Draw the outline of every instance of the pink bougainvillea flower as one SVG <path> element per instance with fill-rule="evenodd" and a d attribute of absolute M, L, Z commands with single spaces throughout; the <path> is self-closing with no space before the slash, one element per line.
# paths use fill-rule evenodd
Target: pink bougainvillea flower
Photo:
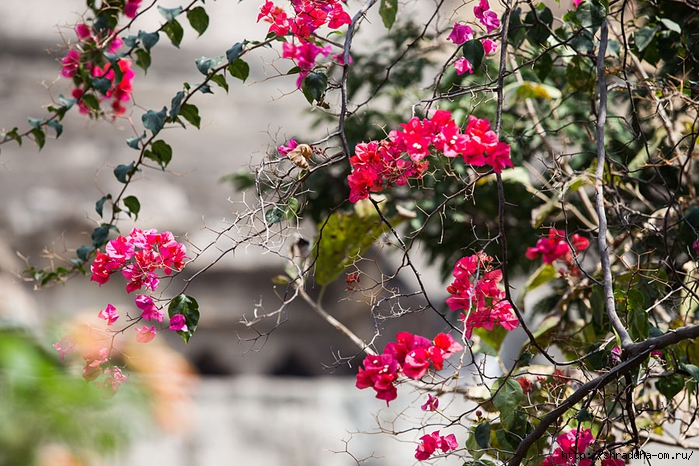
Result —
<path fill-rule="evenodd" d="M 71 49 L 66 54 L 61 61 L 62 65 L 61 75 L 67 78 L 72 78 L 78 70 L 80 63 L 81 58 L 81 54 L 77 50 Z"/>
<path fill-rule="evenodd" d="M 186 324 L 186 319 L 184 315 L 180 314 L 174 314 L 170 319 L 170 324 L 169 329 L 172 331 L 178 331 L 187 332 L 188 328 Z"/>
<path fill-rule="evenodd" d="M 311 42 L 301 42 L 297 45 L 292 43 L 285 42 L 282 46 L 282 57 L 292 59 L 298 67 L 300 71 L 296 83 L 297 88 L 301 89 L 304 80 L 308 75 L 315 65 L 318 56 L 321 55 L 327 57 L 332 51 L 332 46 L 321 47 Z"/>
<path fill-rule="evenodd" d="M 454 66 L 458 76 L 467 73 L 472 75 L 474 71 L 471 63 L 464 57 L 461 57 L 455 61 Z"/>
<path fill-rule="evenodd" d="M 133 18 L 136 16 L 137 12 L 138 9 L 142 0 L 127 0 L 125 5 L 124 8 L 124 14 L 129 18 Z"/>
<path fill-rule="evenodd" d="M 577 9 L 579 6 L 584 0 L 572 0 L 573 7 Z"/>
<path fill-rule="evenodd" d="M 572 430 L 559 436 L 556 441 L 564 452 L 570 454 L 575 454 L 573 453 L 583 454 L 587 447 L 595 441 L 595 439 L 591 433 L 590 429 L 583 429 L 581 430 Z"/>
<path fill-rule="evenodd" d="M 69 355 L 74 351 L 76 347 L 76 343 L 74 338 L 70 336 L 64 337 L 56 343 L 52 345 L 55 348 L 59 355 L 60 360 L 63 361 L 67 355 Z"/>
<path fill-rule="evenodd" d="M 566 266 L 569 272 L 575 275 L 579 272 L 573 257 L 573 253 L 578 254 L 589 247 L 589 240 L 577 234 L 573 234 L 571 238 L 572 248 L 566 239 L 566 235 L 564 231 L 551 228 L 548 237 L 539 239 L 534 247 L 529 247 L 524 255 L 531 260 L 537 259 L 541 254 L 544 264 L 552 264 L 556 261 L 562 261 Z"/>
<path fill-rule="evenodd" d="M 420 437 L 421 443 L 416 449 L 415 458 L 421 461 L 429 459 L 432 454 L 438 449 L 445 453 L 455 449 L 459 446 L 453 433 L 446 436 L 440 436 L 438 431 L 434 431 L 433 433 Z"/>
<path fill-rule="evenodd" d="M 393 382 L 397 379 L 399 367 L 398 362 L 389 354 L 381 354 L 379 355 L 370 355 L 365 358 L 356 377 L 356 387 L 360 389 L 371 387 L 376 391 L 376 398 L 384 400 L 388 403 L 397 398 L 397 390 Z"/>
<path fill-rule="evenodd" d="M 430 394 L 428 394 L 428 398 L 426 402 L 422 405 L 421 404 L 421 409 L 424 411 L 434 411 L 438 408 L 439 404 L 439 398 L 435 397 Z"/>
<path fill-rule="evenodd" d="M 143 326 L 135 329 L 137 333 L 136 338 L 137 342 L 143 343 L 147 343 L 151 341 L 156 335 L 156 330 L 154 326 L 149 327 Z"/>
<path fill-rule="evenodd" d="M 283 156 L 287 156 L 289 152 L 290 152 L 298 146 L 298 142 L 293 138 L 292 138 L 286 143 L 288 144 L 278 146 L 278 152 Z"/>
<path fill-rule="evenodd" d="M 99 312 L 98 317 L 106 321 L 108 326 L 113 325 L 119 317 L 115 307 L 111 304 L 107 304 L 106 308 Z"/>
<path fill-rule="evenodd" d="M 138 308 L 142 311 L 141 317 L 149 321 L 154 319 L 158 321 L 158 322 L 162 322 L 164 315 L 163 311 L 159 309 L 155 306 L 154 302 L 151 296 L 145 295 L 138 295 L 135 299 L 135 303 Z"/>
<path fill-rule="evenodd" d="M 464 43 L 473 39 L 473 32 L 471 28 L 467 25 L 463 25 L 458 23 L 454 23 L 453 29 L 447 39 L 451 41 L 456 45 L 460 45 Z"/>
<path fill-rule="evenodd" d="M 109 354 L 109 349 L 105 347 L 102 347 L 82 356 L 86 363 L 86 364 L 83 368 L 83 377 L 88 383 L 94 380 L 102 374 L 102 368 L 101 366 L 107 362 Z"/>
<path fill-rule="evenodd" d="M 490 6 L 488 0 L 480 0 L 479 4 L 474 7 L 474 14 L 479 21 L 485 26 L 488 34 L 489 34 L 495 29 L 500 28 L 500 21 L 496 13 L 490 10 Z"/>
<path fill-rule="evenodd" d="M 495 41 L 488 39 L 482 39 L 481 42 L 483 46 L 484 52 L 486 56 L 497 51 L 497 44 Z"/>

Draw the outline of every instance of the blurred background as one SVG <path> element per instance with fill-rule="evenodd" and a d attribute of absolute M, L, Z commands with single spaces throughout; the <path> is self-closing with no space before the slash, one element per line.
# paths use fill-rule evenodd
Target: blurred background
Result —
<path fill-rule="evenodd" d="M 292 304 L 280 325 L 267 338 L 253 339 L 257 334 L 239 323 L 243 316 L 250 317 L 255 309 L 275 310 L 280 301 L 271 279 L 282 271 L 283 263 L 277 256 L 242 247 L 192 283 L 186 292 L 198 300 L 202 315 L 198 330 L 187 347 L 177 336 L 161 334 L 147 346 L 123 339 L 120 348 L 131 378 L 110 401 L 81 379 L 81 367 L 61 363 L 51 345 L 67 333 L 82 335 L 108 302 L 125 311 L 134 305 L 117 279 L 101 287 L 82 276 L 38 291 L 19 275 L 26 265 L 59 265 L 79 246 L 90 243 L 89 234 L 99 222 L 94 207 L 100 197 L 119 188 L 111 172 L 116 165 L 131 163 L 136 153 L 125 144 L 126 138 L 141 134 L 140 114 L 167 106 L 185 82 L 196 83 L 201 76 L 193 63 L 197 57 L 221 55 L 236 42 L 264 37 L 268 26 L 255 24 L 260 1 L 217 0 L 206 4 L 211 20 L 209 31 L 200 38 L 187 26 L 180 51 L 161 38 L 146 79 L 139 68 L 134 84 L 132 120 L 92 121 L 72 110 L 64 120 L 64 134 L 39 151 L 31 141 L 1 146 L 0 157 L 0 465 L 76 465 L 80 464 L 202 466 L 246 464 L 275 465 L 349 465 L 368 457 L 366 464 L 412 464 L 416 443 L 401 443 L 390 436 L 366 434 L 377 431 L 377 413 L 386 406 L 369 390 L 359 391 L 353 386 L 358 359 L 351 365 L 336 365 L 336 358 L 356 355 L 357 349 L 305 305 Z M 202 130 L 168 130 L 164 136 L 175 151 L 168 172 L 144 171 L 130 189 L 142 202 L 138 227 L 168 230 L 200 247 L 214 239 L 213 230 L 224 228 L 244 206 L 242 195 L 220 179 L 256 163 L 273 147 L 293 137 L 310 138 L 309 127 L 314 118 L 304 97 L 295 90 L 295 77 L 266 78 L 277 51 L 250 54 L 251 76 L 245 84 L 233 79 L 229 95 L 221 89 L 194 99 L 202 117 Z M 60 60 L 84 11 L 84 0 L 1 0 L 0 17 L 0 129 L 27 128 L 27 117 L 43 118 L 44 109 L 61 94 L 70 95 L 70 83 L 60 76 Z M 343 283 L 326 294 L 330 312 L 368 341 L 375 330 L 368 305 L 344 299 L 349 296 Z M 390 409 L 380 411 L 387 430 L 415 427 L 423 420 L 422 413 L 410 404 L 420 400 L 407 386 Z M 401 321 L 400 327 L 427 335 L 439 331 L 430 317 L 419 314 Z M 427 269 L 424 278 L 437 296 L 446 295 L 438 275 Z M 156 30 L 162 18 L 153 10 L 137 28 Z M 207 265 L 213 254 L 187 267 L 190 275 Z M 391 339 L 399 329 L 389 321 L 381 337 Z M 267 331 L 277 323 L 262 323 L 257 330 Z M 129 232 L 130 223 L 120 223 L 121 232 Z M 316 128 L 314 136 L 322 136 L 326 128 Z M 180 276 L 171 289 L 182 287 Z M 383 28 L 377 16 L 372 26 Z"/>

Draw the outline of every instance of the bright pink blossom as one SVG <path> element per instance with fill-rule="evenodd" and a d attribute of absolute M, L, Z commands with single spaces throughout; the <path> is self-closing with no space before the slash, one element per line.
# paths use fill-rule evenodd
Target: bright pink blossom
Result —
<path fill-rule="evenodd" d="M 327 57 L 332 50 L 332 46 L 321 47 L 311 42 L 301 42 L 297 45 L 292 43 L 285 42 L 282 46 L 282 57 L 292 59 L 299 68 L 299 76 L 296 83 L 297 88 L 301 89 L 303 81 L 308 75 L 315 65 L 316 60 L 319 55 Z"/>
<path fill-rule="evenodd" d="M 572 0 L 572 2 L 573 6 L 577 9 L 579 6 L 584 0 Z"/>
<path fill-rule="evenodd" d="M 464 57 L 461 57 L 454 62 L 454 67 L 458 75 L 462 75 L 466 73 L 471 74 L 474 72 L 472 64 Z"/>
<path fill-rule="evenodd" d="M 397 361 L 389 354 L 381 354 L 379 355 L 370 355 L 365 358 L 356 377 L 356 387 L 360 389 L 371 387 L 376 391 L 376 398 L 384 400 L 388 403 L 397 397 L 397 390 L 394 383 L 398 376 L 398 372 L 400 367 Z"/>
<path fill-rule="evenodd" d="M 187 332 L 188 328 L 186 324 L 186 319 L 184 315 L 180 314 L 175 314 L 170 318 L 170 322 L 169 329 L 172 331 L 178 331 Z"/>
<path fill-rule="evenodd" d="M 149 321 L 154 319 L 158 321 L 158 322 L 162 322 L 164 315 L 163 311 L 157 308 L 154 303 L 152 297 L 145 295 L 138 295 L 135 299 L 135 303 L 138 308 L 142 311 L 141 317 Z"/>
<path fill-rule="evenodd" d="M 488 39 L 482 39 L 481 42 L 483 46 L 484 52 L 486 56 L 490 54 L 490 53 L 494 53 L 497 49 L 497 44 L 495 41 Z"/>
<path fill-rule="evenodd" d="M 473 31 L 469 26 L 456 23 L 455 22 L 452 31 L 446 39 L 452 41 L 455 45 L 460 45 L 464 43 L 473 39 Z"/>
<path fill-rule="evenodd" d="M 432 454 L 438 449 L 445 453 L 455 449 L 459 446 L 453 433 L 446 436 L 440 436 L 438 431 L 434 431 L 433 433 L 420 437 L 421 443 L 416 449 L 415 458 L 421 461 L 429 459 Z"/>
<path fill-rule="evenodd" d="M 78 70 L 80 63 L 81 58 L 81 54 L 76 50 L 70 49 L 61 61 L 63 67 L 61 71 L 62 76 L 68 78 L 72 78 Z"/>
<path fill-rule="evenodd" d="M 155 336 L 157 332 L 154 326 L 149 327 L 143 326 L 135 329 L 137 333 L 136 338 L 137 342 L 143 343 L 147 343 L 151 341 Z"/>
<path fill-rule="evenodd" d="M 106 321 L 108 326 L 113 325 L 119 317 L 115 307 L 111 304 L 107 304 L 107 307 L 103 310 L 99 312 L 98 317 Z"/>
<path fill-rule="evenodd" d="M 424 411 L 434 411 L 438 408 L 439 404 L 439 398 L 435 397 L 430 394 L 428 394 L 428 398 L 426 402 L 422 405 L 421 404 L 421 409 Z"/>
<path fill-rule="evenodd" d="M 479 4 L 474 7 L 474 13 L 476 17 L 486 28 L 488 35 L 495 29 L 500 28 L 500 21 L 496 13 L 490 10 L 490 6 L 487 0 L 480 0 Z"/>
<path fill-rule="evenodd" d="M 109 354 L 109 349 L 105 347 L 102 347 L 82 356 L 86 363 L 83 369 L 83 378 L 88 382 L 95 380 L 102 372 L 102 368 L 101 366 L 107 362 Z"/>
<path fill-rule="evenodd" d="M 136 16 L 137 12 L 138 9 L 142 0 L 127 0 L 125 5 L 124 8 L 124 14 L 129 18 L 133 18 Z"/>
<path fill-rule="evenodd" d="M 573 253 L 578 254 L 589 247 L 589 240 L 577 234 L 573 234 L 571 238 L 572 248 L 566 239 L 566 235 L 564 231 L 551 228 L 548 237 L 539 239 L 534 247 L 529 247 L 524 255 L 531 260 L 537 259 L 541 255 L 545 264 L 551 264 L 559 260 L 563 262 L 571 273 L 576 274 L 578 270 L 573 257 Z"/>

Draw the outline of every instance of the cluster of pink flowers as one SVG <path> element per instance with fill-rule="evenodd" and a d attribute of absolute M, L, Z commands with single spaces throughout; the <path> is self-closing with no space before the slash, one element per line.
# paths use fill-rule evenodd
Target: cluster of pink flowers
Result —
<path fill-rule="evenodd" d="M 457 45 L 461 45 L 468 41 L 473 40 L 474 36 L 471 27 L 457 23 L 455 23 L 451 33 L 447 39 L 453 42 Z M 472 65 L 465 57 L 461 57 L 453 64 L 459 76 L 465 73 L 473 74 L 474 70 Z M 497 43 L 490 39 L 481 39 L 481 43 L 483 47 L 486 56 L 497 51 Z"/>
<path fill-rule="evenodd" d="M 455 279 L 453 283 L 446 288 L 451 295 L 446 301 L 451 311 L 462 310 L 466 311 L 462 316 L 465 326 L 465 336 L 470 339 L 474 328 L 483 328 L 487 330 L 492 330 L 496 324 L 510 331 L 518 327 L 519 322 L 506 298 L 505 292 L 498 287 L 498 283 L 502 280 L 502 271 L 491 266 L 493 258 L 483 253 L 479 253 L 461 259 L 456 263 L 453 272 Z"/>
<path fill-rule="evenodd" d="M 129 18 L 133 18 L 136 16 L 137 12 L 138 9 L 142 0 L 126 0 L 126 3 L 124 7 L 124 14 Z"/>
<path fill-rule="evenodd" d="M 445 453 L 455 449 L 459 446 L 453 433 L 446 436 L 440 436 L 438 430 L 426 435 L 420 437 L 421 443 L 416 449 L 415 458 L 421 461 L 429 459 L 432 454 L 438 449 Z"/>
<path fill-rule="evenodd" d="M 128 380 L 128 376 L 126 376 L 118 366 L 108 366 L 109 358 L 109 350 L 105 347 L 101 347 L 83 356 L 86 363 L 83 369 L 83 378 L 88 382 L 94 381 L 103 374 L 105 377 L 98 385 L 109 389 L 112 394 L 116 393 L 121 385 Z"/>
<path fill-rule="evenodd" d="M 589 247 L 589 240 L 577 234 L 573 234 L 571 238 L 572 248 L 566 238 L 565 232 L 551 227 L 548 237 L 539 239 L 534 247 L 527 248 L 525 255 L 529 260 L 534 260 L 541 256 L 545 264 L 552 264 L 556 261 L 562 261 L 566 266 L 569 272 L 575 275 L 579 272 L 573 258 L 573 253 L 578 254 Z M 562 269 L 561 273 L 566 272 Z"/>
<path fill-rule="evenodd" d="M 75 27 L 79 42 L 78 48 L 71 48 L 61 61 L 62 65 L 61 74 L 67 78 L 72 78 L 76 86 L 72 93 L 72 97 L 76 99 L 81 113 L 87 114 L 92 110 L 81 100 L 87 91 L 93 91 L 91 81 L 100 78 L 108 80 L 110 84 L 103 91 L 104 99 L 111 99 L 112 112 L 116 116 L 124 114 L 126 110 L 123 104 L 131 99 L 135 74 L 130 60 L 117 58 L 115 63 L 118 68 L 118 73 L 111 61 L 101 65 L 93 62 L 95 56 L 94 51 L 105 47 L 103 43 L 106 39 L 106 53 L 115 54 L 123 44 L 122 40 L 117 37 L 104 36 L 100 34 L 95 34 L 89 26 L 83 23 Z M 81 67 L 91 76 L 86 82 L 84 76 L 79 72 Z M 134 4 L 138 7 L 138 2 L 129 2 L 127 6 Z"/>
<path fill-rule="evenodd" d="M 556 440 L 559 446 L 555 449 L 553 453 L 545 458 L 540 465 L 544 466 L 593 466 L 593 459 L 585 456 L 586 449 L 596 440 L 589 429 L 578 429 L 570 431 L 559 436 Z M 625 462 L 621 459 L 611 458 L 606 458 L 601 461 L 601 466 L 624 466 Z"/>
<path fill-rule="evenodd" d="M 489 5 L 488 0 L 480 0 L 479 4 L 474 7 L 474 15 L 486 28 L 488 34 L 500 27 L 500 21 L 496 13 L 491 10 Z M 447 39 L 458 45 L 462 45 L 466 42 L 474 39 L 473 31 L 470 26 L 455 23 L 451 33 Z M 458 75 L 466 73 L 472 74 L 474 71 L 473 66 L 466 58 L 462 56 L 454 62 L 454 67 Z M 481 39 L 485 56 L 497 51 L 497 44 L 493 41 L 489 39 Z"/>
<path fill-rule="evenodd" d="M 338 0 L 291 0 L 294 11 L 293 16 L 289 16 L 284 9 L 277 6 L 271 1 L 267 0 L 260 10 L 257 21 L 263 20 L 270 23 L 269 33 L 273 33 L 279 36 L 284 36 L 291 33 L 299 43 L 284 43 L 282 56 L 293 60 L 300 70 L 296 85 L 301 89 L 303 81 L 315 65 L 317 57 L 321 55 L 327 57 L 331 51 L 331 46 L 321 47 L 312 41 L 312 35 L 321 27 L 326 25 L 331 29 L 336 29 L 351 23 L 351 19 Z"/>
<path fill-rule="evenodd" d="M 291 0 L 294 11 L 293 17 L 289 16 L 284 9 L 277 6 L 271 1 L 267 0 L 260 10 L 257 21 L 263 19 L 271 24 L 268 32 L 283 36 L 290 32 L 300 40 L 308 40 L 315 31 L 325 25 L 332 29 L 337 29 L 351 23 L 351 19 L 338 0 Z"/>
<path fill-rule="evenodd" d="M 466 129 L 462 132 L 453 119 L 450 112 L 446 110 L 436 110 L 431 118 L 421 119 L 414 117 L 407 123 L 400 125 L 401 129 L 392 131 L 388 134 L 388 139 L 357 144 L 354 155 L 350 159 L 353 170 L 348 179 L 350 190 L 350 201 L 355 202 L 369 197 L 370 192 L 380 192 L 395 185 L 404 186 L 410 178 L 420 178 L 429 166 L 423 159 L 430 155 L 431 148 L 451 159 L 461 155 L 465 162 L 473 166 L 490 165 L 497 174 L 505 168 L 513 166 L 510 157 L 510 147 L 507 143 L 499 141 L 495 132 L 490 129 L 490 123 L 486 120 L 470 116 Z"/>
<path fill-rule="evenodd" d="M 363 389 L 371 387 L 376 391 L 376 398 L 384 400 L 388 403 L 397 398 L 397 392 L 396 383 L 400 375 L 416 380 L 421 379 L 427 372 L 431 366 L 437 371 L 443 368 L 444 360 L 456 353 L 463 351 L 463 347 L 448 334 L 440 333 L 431 341 L 424 337 L 406 332 L 399 332 L 396 337 L 396 342 L 392 342 L 386 345 L 383 353 L 376 355 L 370 355 L 365 358 L 356 377 L 356 388 Z"/>

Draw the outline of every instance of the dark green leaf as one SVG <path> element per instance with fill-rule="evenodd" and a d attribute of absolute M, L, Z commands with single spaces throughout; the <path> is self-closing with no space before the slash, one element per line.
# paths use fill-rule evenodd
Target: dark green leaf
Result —
<path fill-rule="evenodd" d="M 599 0 L 587 0 L 580 4 L 576 11 L 576 15 L 582 27 L 589 29 L 594 32 L 601 26 L 607 15 L 606 9 Z"/>
<path fill-rule="evenodd" d="M 239 42 L 235 44 L 230 48 L 226 52 L 226 58 L 229 64 L 233 64 L 238 58 L 241 54 L 243 50 L 244 42 Z"/>
<path fill-rule="evenodd" d="M 48 126 L 55 130 L 56 134 L 56 138 L 59 138 L 62 133 L 63 129 L 63 128 L 62 124 L 58 121 L 56 120 L 52 120 L 47 123 Z"/>
<path fill-rule="evenodd" d="M 91 94 L 84 94 L 80 100 L 87 108 L 95 112 L 100 111 L 100 105 L 99 101 L 95 95 Z"/>
<path fill-rule="evenodd" d="M 136 170 L 135 167 L 135 162 L 130 163 L 132 164 L 127 165 L 121 164 L 117 166 L 114 170 L 114 174 L 118 181 L 125 184 L 132 177 Z"/>
<path fill-rule="evenodd" d="M 31 117 L 28 117 L 28 122 L 32 128 L 36 129 L 40 129 L 42 124 L 44 123 L 45 119 L 39 119 Z"/>
<path fill-rule="evenodd" d="M 206 76 L 208 75 L 210 70 L 217 67 L 221 63 L 222 59 L 221 57 L 208 58 L 206 57 L 201 57 L 196 59 L 195 58 L 195 63 L 199 72 Z"/>
<path fill-rule="evenodd" d="M 204 94 L 213 94 L 213 92 L 208 84 L 204 84 L 200 86 L 199 85 L 198 91 Z"/>
<path fill-rule="evenodd" d="M 211 81 L 215 82 L 218 86 L 222 88 L 227 92 L 228 92 L 229 88 L 225 76 L 222 74 L 217 74 L 212 76 L 211 77 Z"/>
<path fill-rule="evenodd" d="M 44 147 L 45 143 L 46 136 L 44 131 L 41 129 L 32 129 L 31 133 L 34 139 L 34 141 L 40 149 Z"/>
<path fill-rule="evenodd" d="M 636 48 L 639 52 L 643 52 L 651 43 L 655 37 L 656 32 L 659 30 L 659 26 L 651 27 L 645 26 L 635 31 L 633 35 L 634 41 Z"/>
<path fill-rule="evenodd" d="M 327 76 L 322 73 L 310 72 L 303 81 L 302 90 L 304 95 L 311 104 L 315 101 L 320 102 L 322 101 L 327 87 Z"/>
<path fill-rule="evenodd" d="M 198 108 L 196 106 L 189 104 L 183 104 L 180 109 L 179 115 L 184 118 L 190 123 L 196 127 L 200 129 L 201 119 L 198 112 Z"/>
<path fill-rule="evenodd" d="M 138 66 L 145 71 L 146 73 L 151 64 L 151 56 L 149 52 L 143 49 L 138 49 L 135 51 L 136 59 L 135 61 Z"/>
<path fill-rule="evenodd" d="M 491 396 L 493 396 L 493 403 L 501 414 L 501 420 L 505 426 L 509 426 L 513 420 L 514 415 L 517 407 L 524 397 L 522 389 L 519 383 L 512 378 L 501 378 L 494 383 L 490 390 Z"/>
<path fill-rule="evenodd" d="M 484 51 L 483 46 L 480 40 L 475 39 L 465 42 L 462 47 L 463 57 L 471 64 L 474 71 L 478 69 L 481 65 L 484 55 Z"/>
<path fill-rule="evenodd" d="M 96 249 L 92 246 L 81 246 L 77 249 L 76 254 L 78 257 L 82 262 L 86 262 L 88 260 L 90 253 Z"/>
<path fill-rule="evenodd" d="M 519 362 L 520 366 L 523 367 L 529 366 L 532 359 L 533 359 L 534 355 L 534 354 L 528 352 L 524 352 L 520 355 Z"/>
<path fill-rule="evenodd" d="M 231 64 L 227 68 L 228 71 L 232 76 L 241 80 L 244 82 L 248 78 L 250 70 L 248 63 L 241 59 L 237 59 Z"/>
<path fill-rule="evenodd" d="M 92 79 L 92 86 L 103 95 L 106 95 L 112 87 L 112 80 L 104 77 L 100 77 Z"/>
<path fill-rule="evenodd" d="M 196 330 L 200 316 L 199 307 L 197 301 L 193 298 L 183 294 L 180 294 L 171 301 L 168 307 L 168 314 L 170 318 L 177 314 L 184 315 L 187 328 L 187 332 L 181 331 L 177 331 L 187 345 L 189 340 Z"/>
<path fill-rule="evenodd" d="M 178 21 L 174 20 L 174 21 L 168 23 L 163 27 L 162 31 L 167 35 L 171 42 L 175 47 L 179 48 L 181 42 L 183 37 L 184 32 L 182 27 Z"/>
<path fill-rule="evenodd" d="M 140 141 L 144 140 L 146 138 L 146 134 L 145 132 L 139 137 L 132 137 L 127 139 L 126 142 L 129 147 L 136 150 L 140 150 Z"/>
<path fill-rule="evenodd" d="M 483 422 L 476 427 L 474 434 L 476 441 L 479 447 L 484 448 L 488 448 L 490 440 L 490 426 L 489 422 Z"/>
<path fill-rule="evenodd" d="M 145 157 L 154 161 L 158 163 L 161 167 L 164 170 L 170 162 L 172 158 L 172 147 L 162 140 L 157 140 L 152 143 L 149 150 L 146 150 L 144 154 Z"/>
<path fill-rule="evenodd" d="M 204 8 L 202 7 L 195 7 L 187 12 L 187 18 L 192 28 L 200 35 L 204 33 L 208 27 L 209 23 L 209 17 Z"/>
<path fill-rule="evenodd" d="M 540 58 L 534 65 L 534 69 L 539 80 L 543 82 L 549 75 L 553 68 L 553 61 L 549 53 L 544 53 Z"/>
<path fill-rule="evenodd" d="M 684 377 L 680 374 L 676 373 L 668 376 L 660 377 L 656 383 L 656 387 L 661 394 L 665 396 L 669 403 L 674 396 L 680 392 L 684 387 Z"/>
<path fill-rule="evenodd" d="M 105 244 L 110 230 L 110 225 L 104 224 L 94 229 L 91 235 L 92 245 L 93 243 L 94 248 L 98 248 Z"/>
<path fill-rule="evenodd" d="M 103 215 L 103 209 L 104 203 L 108 200 L 112 198 L 111 194 L 107 194 L 109 195 L 104 196 L 96 202 L 95 209 L 98 214 L 99 214 L 101 218 Z"/>
<path fill-rule="evenodd" d="M 123 199 L 123 203 L 127 208 L 129 213 L 134 215 L 134 218 L 137 219 L 140 211 L 140 203 L 138 199 L 134 196 L 128 196 Z"/>
<path fill-rule="evenodd" d="M 139 31 L 138 35 L 138 39 L 140 40 L 144 47 L 147 52 L 148 52 L 156 45 L 159 40 L 159 34 L 157 31 L 152 33 L 147 33 L 143 31 Z"/>
<path fill-rule="evenodd" d="M 265 221 L 270 224 L 274 224 L 278 223 L 283 219 L 285 209 L 281 206 L 275 205 L 267 210 L 265 213 Z"/>
<path fill-rule="evenodd" d="M 581 409 L 576 415 L 576 419 L 580 422 L 588 422 L 592 421 L 589 411 L 585 409 Z"/>
<path fill-rule="evenodd" d="M 150 110 L 145 113 L 142 117 L 142 121 L 145 128 L 149 130 L 155 135 L 162 129 L 165 123 L 167 116 L 167 110 L 165 106 L 161 111 L 157 112 Z"/>
<path fill-rule="evenodd" d="M 392 27 L 395 22 L 396 17 L 398 8 L 398 0 L 381 0 L 379 11 L 383 23 L 386 28 L 389 29 Z"/>
<path fill-rule="evenodd" d="M 172 23 L 178 15 L 182 14 L 183 8 L 179 6 L 175 8 L 165 8 L 158 6 L 157 8 L 160 14 L 165 18 L 168 23 Z"/>
<path fill-rule="evenodd" d="M 173 98 L 171 102 L 171 109 L 169 115 L 170 119 L 174 121 L 179 114 L 182 102 L 185 96 L 186 95 L 184 91 L 179 91 Z"/>
<path fill-rule="evenodd" d="M 693 364 L 681 364 L 681 369 L 687 372 L 692 376 L 695 381 L 699 382 L 699 367 Z"/>

